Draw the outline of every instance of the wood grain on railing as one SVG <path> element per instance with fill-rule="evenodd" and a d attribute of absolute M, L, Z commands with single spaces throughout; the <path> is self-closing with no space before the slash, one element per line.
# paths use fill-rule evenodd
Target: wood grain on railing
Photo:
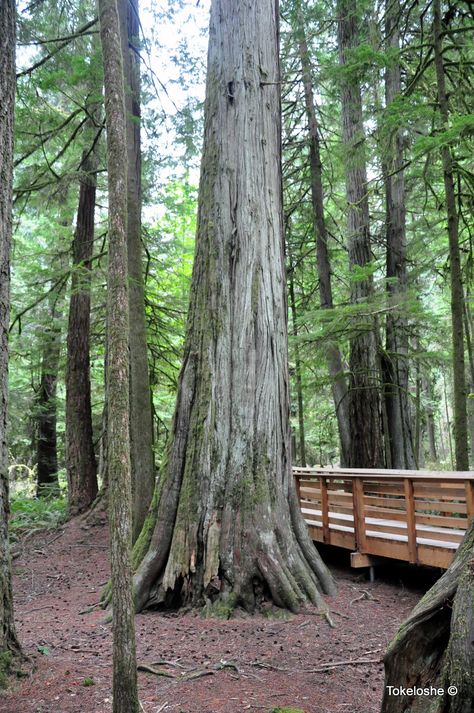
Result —
<path fill-rule="evenodd" d="M 440 567 L 447 567 L 463 537 L 469 520 L 474 514 L 474 472 L 462 472 L 379 470 L 317 467 L 292 469 L 297 483 L 302 511 L 314 540 L 356 551 L 365 555 L 381 556 Z"/>

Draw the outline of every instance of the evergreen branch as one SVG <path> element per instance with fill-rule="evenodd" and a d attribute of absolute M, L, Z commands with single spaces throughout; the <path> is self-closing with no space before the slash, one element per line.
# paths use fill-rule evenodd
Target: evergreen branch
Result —
<path fill-rule="evenodd" d="M 24 76 L 28 76 L 35 70 L 44 64 L 69 44 L 76 37 L 83 34 L 97 23 L 98 19 L 96 17 L 85 25 L 67 39 L 62 42 L 58 46 L 27 69 L 16 74 L 16 78 L 18 79 Z"/>

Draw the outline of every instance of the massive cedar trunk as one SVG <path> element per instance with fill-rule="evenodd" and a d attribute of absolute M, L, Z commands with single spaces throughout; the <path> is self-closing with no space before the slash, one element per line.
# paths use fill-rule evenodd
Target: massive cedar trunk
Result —
<path fill-rule="evenodd" d="M 297 610 L 305 601 L 321 602 L 319 590 L 333 591 L 333 582 L 310 540 L 300 512 L 291 473 L 287 352 L 287 308 L 285 293 L 281 191 L 279 70 L 278 61 L 278 7 L 274 0 L 236 3 L 232 0 L 213 0 L 211 7 L 204 142 L 201 172 L 196 248 L 184 356 L 167 456 L 154 497 L 152 509 L 136 546 L 136 557 L 142 560 L 135 577 L 138 607 L 179 602 L 194 605 L 219 601 L 229 608 L 239 605 L 253 611 L 267 595 L 275 604 Z"/>
<path fill-rule="evenodd" d="M 401 129 L 396 129 L 388 138 L 386 149 L 385 168 L 387 265 L 386 274 L 390 308 L 386 321 L 386 355 L 384 375 L 385 395 L 385 406 L 387 415 L 388 437 L 390 461 L 390 467 L 398 469 L 416 469 L 409 399 L 409 383 L 407 297 L 407 258 L 405 204 L 405 183 L 403 165 L 403 143 Z M 396 0 L 387 0 L 385 20 L 386 46 L 399 52 L 399 34 L 397 25 L 400 15 L 400 3 Z M 390 111 L 390 105 L 401 93 L 401 73 L 399 61 L 395 60 L 386 67 L 385 78 L 386 107 Z"/>
<path fill-rule="evenodd" d="M 141 237 L 141 155 L 140 132 L 140 73 L 138 0 L 119 0 L 118 4 L 121 26 L 124 65 L 128 163 L 127 188 L 127 235 L 129 286 L 130 326 L 129 344 L 130 350 L 130 428 L 133 505 L 133 540 L 137 537 L 142 527 L 152 498 L 155 480 L 153 450 L 153 425 L 148 363 L 147 338 L 143 276 L 143 253 Z"/>
<path fill-rule="evenodd" d="M 8 497 L 8 452 L 6 439 L 8 376 L 8 336 L 10 297 L 9 293 L 10 275 L 10 253 L 12 226 L 13 123 L 14 115 L 15 81 L 15 4 L 13 0 L 3 0 L 0 4 L 0 181 L 1 188 L 0 193 L 0 658 L 0 677 L 8 667 L 8 655 L 18 655 L 20 650 L 14 625 L 8 529 L 9 504 Z"/>
<path fill-rule="evenodd" d="M 130 556 L 132 541 L 132 502 L 130 452 L 129 364 L 128 343 L 129 321 L 127 251 L 127 164 L 124 83 L 119 18 L 116 0 L 99 0 L 100 32 L 103 58 L 106 125 L 107 130 L 108 208 L 108 234 L 109 238 L 107 298 L 107 434 L 109 519 L 111 551 L 113 625 L 113 713 L 138 713 L 139 707 L 137 685 L 134 615 Z"/>
<path fill-rule="evenodd" d="M 369 211 L 364 132 L 360 80 L 357 71 L 348 68 L 353 59 L 352 53 L 358 44 L 358 7 L 354 0 L 338 0 L 337 6 L 338 20 L 338 39 L 341 74 L 342 131 L 345 156 L 349 265 L 351 273 L 351 302 L 355 305 L 365 306 L 366 313 L 370 311 L 370 299 L 373 293 L 373 282 L 371 274 L 372 257 L 369 224 Z M 384 467 L 381 413 L 377 323 L 375 318 L 370 316 L 360 317 L 354 316 L 354 334 L 351 339 L 349 409 L 351 433 L 350 440 L 351 445 L 349 466 L 354 467 Z"/>
<path fill-rule="evenodd" d="M 76 229 L 73 244 L 73 265 L 67 341 L 66 402 L 66 460 L 68 483 L 69 512 L 73 515 L 83 511 L 91 505 L 97 493 L 97 465 L 94 451 L 91 406 L 90 363 L 90 272 L 93 247 L 96 183 L 94 173 L 96 162 L 86 151 L 83 158 Z"/>
<path fill-rule="evenodd" d="M 330 309 L 334 308 L 331 281 L 331 272 L 326 224 L 324 212 L 324 196 L 322 178 L 322 170 L 318 123 L 313 91 L 311 66 L 300 2 L 297 4 L 297 26 L 300 58 L 302 70 L 309 139 L 312 210 L 314 230 L 316 236 L 317 266 L 319 282 L 320 305 L 322 309 Z M 350 458 L 350 432 L 348 391 L 341 353 L 337 344 L 329 339 L 326 345 L 326 356 L 329 370 L 332 380 L 332 391 L 338 427 L 340 447 L 340 461 L 342 466 L 348 466 Z"/>
<path fill-rule="evenodd" d="M 454 405 L 454 439 L 456 470 L 467 470 L 469 466 L 467 425 L 467 397 L 465 371 L 463 311 L 464 295 L 462 279 L 458 229 L 458 216 L 456 202 L 454 175 L 454 162 L 450 146 L 446 142 L 441 149 L 442 157 L 448 233 L 450 269 L 452 335 L 452 354 Z M 434 60 L 436 72 L 438 100 L 443 130 L 449 129 L 449 107 L 445 81 L 442 39 L 443 29 L 442 25 L 440 0 L 433 0 L 433 34 Z"/>

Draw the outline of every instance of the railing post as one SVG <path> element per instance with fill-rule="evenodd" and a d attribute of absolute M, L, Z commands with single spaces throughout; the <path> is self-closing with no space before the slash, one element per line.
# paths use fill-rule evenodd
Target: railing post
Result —
<path fill-rule="evenodd" d="M 412 564 L 417 564 L 418 559 L 417 552 L 416 529 L 416 523 L 414 501 L 414 492 L 413 481 L 409 478 L 404 478 L 404 488 L 407 523 L 407 530 L 408 546 L 409 562 Z"/>
<path fill-rule="evenodd" d="M 301 509 L 301 493 L 300 478 L 300 474 L 298 473 L 294 473 L 294 479 L 296 492 L 300 509 Z"/>
<path fill-rule="evenodd" d="M 363 554 L 366 550 L 365 512 L 364 497 L 364 486 L 362 478 L 353 477 L 351 480 L 352 482 L 353 506 L 354 526 L 355 546 L 357 550 Z"/>
<path fill-rule="evenodd" d="M 474 515 L 474 481 L 470 480 L 466 480 L 465 482 L 466 500 L 467 516 L 468 522 Z"/>
<path fill-rule="evenodd" d="M 323 530 L 323 542 L 329 545 L 330 541 L 329 518 L 328 496 L 327 481 L 325 477 L 321 476 L 319 479 L 320 482 L 321 498 L 322 526 Z"/>

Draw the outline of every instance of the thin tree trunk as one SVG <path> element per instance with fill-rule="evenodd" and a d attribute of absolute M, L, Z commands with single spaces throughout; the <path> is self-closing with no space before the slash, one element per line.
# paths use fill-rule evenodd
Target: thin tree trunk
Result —
<path fill-rule="evenodd" d="M 458 217 L 456 205 L 454 174 L 454 163 L 450 147 L 446 144 L 441 148 L 448 228 L 450 268 L 452 335 L 452 353 L 454 404 L 454 441 L 456 470 L 468 470 L 469 466 L 467 424 L 467 397 L 465 373 L 463 311 L 464 300 L 458 230 Z M 445 80 L 442 40 L 441 0 L 433 0 L 433 39 L 439 110 L 441 115 L 443 128 L 447 129 L 449 125 L 449 108 Z"/>
<path fill-rule="evenodd" d="M 132 540 L 132 504 L 130 450 L 129 363 L 129 322 L 127 244 L 127 148 L 124 85 L 119 15 L 116 0 L 99 0 L 100 34 L 103 53 L 109 202 L 109 254 L 107 300 L 107 364 L 108 434 L 107 438 L 109 491 L 109 519 L 111 547 L 113 625 L 113 713 L 139 713 L 137 685 L 134 614 L 130 555 Z"/>
<path fill-rule="evenodd" d="M 373 292 L 373 280 L 371 274 L 371 264 L 372 258 L 369 225 L 369 211 L 361 91 L 358 77 L 346 70 L 341 79 L 341 91 L 347 201 L 349 266 L 351 273 L 351 300 L 354 305 L 365 306 L 366 310 L 370 310 L 369 302 Z M 349 465 L 353 467 L 384 467 L 380 390 L 380 373 L 378 353 L 378 330 L 376 318 L 354 318 L 354 335 L 351 339 L 349 409 L 351 432 L 351 449 Z M 350 0 L 337 0 L 339 54 L 341 67 L 347 67 L 351 53 L 358 44 L 357 17 L 357 4 Z"/>
<path fill-rule="evenodd" d="M 438 458 L 436 443 L 436 431 L 433 407 L 433 390 L 432 381 L 429 375 L 424 380 L 424 389 L 426 400 L 426 419 L 428 438 L 428 443 L 430 456 L 430 460 L 435 463 L 437 462 Z"/>
<path fill-rule="evenodd" d="M 280 103 L 278 52 L 278 7 L 274 0 L 236 3 L 232 0 L 213 0 L 211 7 L 203 157 L 201 171 L 196 248 L 183 364 L 168 451 L 149 516 L 136 546 L 135 555 L 141 562 L 135 578 L 138 606 L 179 603 L 197 606 L 207 603 L 227 613 L 239 605 L 252 611 L 268 598 L 276 604 L 296 611 L 307 600 L 323 605 L 319 588 L 334 592 L 333 579 L 316 552 L 301 515 L 291 471 L 287 347 L 287 313 L 281 192 Z"/>
<path fill-rule="evenodd" d="M 0 658 L 0 677 L 10 671 L 11 658 L 20 655 L 20 648 L 16 633 L 13 614 L 13 602 L 11 582 L 11 568 L 8 535 L 9 506 L 8 487 L 8 451 L 6 437 L 8 385 L 8 335 L 10 304 L 10 254 L 12 227 L 13 134 L 15 87 L 15 39 L 16 35 L 15 14 L 15 2 L 11 0 L 3 0 L 0 4 L 0 187 L 0 194 Z"/>
<path fill-rule="evenodd" d="M 454 469 L 454 453 L 452 440 L 451 429 L 451 421 L 449 411 L 449 405 L 447 392 L 446 377 L 443 370 L 443 389 L 445 409 L 446 419 L 446 424 L 448 437 L 449 451 L 450 456 L 451 468 Z"/>
<path fill-rule="evenodd" d="M 386 324 L 386 352 L 387 356 L 384 382 L 391 467 L 398 469 L 412 469 L 416 467 L 416 458 L 414 453 L 412 427 L 410 420 L 409 395 L 408 324 L 407 313 L 407 257 L 405 211 L 405 183 L 403 165 L 402 131 L 398 129 L 389 137 L 385 167 L 387 264 L 387 286 L 390 310 L 387 315 Z M 399 34 L 397 26 L 400 13 L 400 4 L 398 0 L 386 0 L 385 28 L 387 48 L 399 51 Z M 385 74 L 385 89 L 387 110 L 401 93 L 401 71 L 399 61 L 388 64 Z"/>
<path fill-rule="evenodd" d="M 67 343 L 66 398 L 66 462 L 68 481 L 69 512 L 73 515 L 80 513 L 90 506 L 97 494 L 97 466 L 94 450 L 91 405 L 90 362 L 90 305 L 91 301 L 90 286 L 91 280 L 90 273 L 93 248 L 96 183 L 94 172 L 97 166 L 97 161 L 85 151 L 83 156 L 76 229 L 73 244 L 73 265 Z"/>
<path fill-rule="evenodd" d="M 468 435 L 470 444 L 471 462 L 471 466 L 474 459 L 474 360 L 473 339 L 472 318 L 471 320 L 468 301 L 470 296 L 469 289 L 466 295 L 466 299 L 464 303 L 464 319 L 466 343 L 469 365 L 467 383 L 468 396 L 467 403 Z"/>
<path fill-rule="evenodd" d="M 52 295 L 49 315 L 50 325 L 45 332 L 42 352 L 41 373 L 40 385 L 36 397 L 37 429 L 37 497 L 56 495 L 59 491 L 57 443 L 57 389 L 61 344 L 61 332 L 60 328 L 61 310 L 61 292 Z M 59 288 L 62 292 L 63 285 Z"/>
<path fill-rule="evenodd" d="M 316 236 L 317 266 L 319 285 L 320 304 L 322 309 L 333 309 L 330 261 L 328 247 L 328 239 L 324 211 L 324 195 L 322 179 L 322 169 L 318 122 L 316 112 L 312 81 L 312 71 L 301 8 L 301 2 L 297 2 L 297 30 L 308 126 L 310 154 L 310 163 L 312 210 L 314 231 Z M 332 380 L 332 390 L 337 420 L 340 445 L 340 464 L 348 467 L 350 458 L 350 435 L 348 390 L 342 357 L 338 345 L 332 340 L 328 340 L 326 347 L 326 356 L 329 370 Z"/>
<path fill-rule="evenodd" d="M 153 424 L 150 391 L 143 272 L 143 251 L 141 237 L 141 156 L 140 133 L 140 69 L 139 46 L 139 13 L 138 0 L 119 0 L 118 4 L 121 26 L 123 48 L 127 126 L 128 171 L 127 180 L 127 236 L 129 283 L 130 329 L 129 345 L 130 351 L 130 423 L 133 511 L 133 540 L 139 535 L 152 498 L 155 481 L 155 473 L 153 451 Z"/>
<path fill-rule="evenodd" d="M 298 436 L 299 448 L 293 447 L 294 457 L 299 450 L 299 463 L 302 467 L 306 466 L 305 430 L 304 409 L 304 404 L 301 369 L 301 363 L 298 339 L 297 312 L 294 285 L 294 268 L 291 256 L 291 249 L 288 247 L 289 257 L 288 284 L 289 298 L 289 302 L 291 317 L 291 325 L 294 342 L 295 368 L 295 375 L 297 398 L 298 420 Z M 294 440 L 296 446 L 296 437 Z"/>

